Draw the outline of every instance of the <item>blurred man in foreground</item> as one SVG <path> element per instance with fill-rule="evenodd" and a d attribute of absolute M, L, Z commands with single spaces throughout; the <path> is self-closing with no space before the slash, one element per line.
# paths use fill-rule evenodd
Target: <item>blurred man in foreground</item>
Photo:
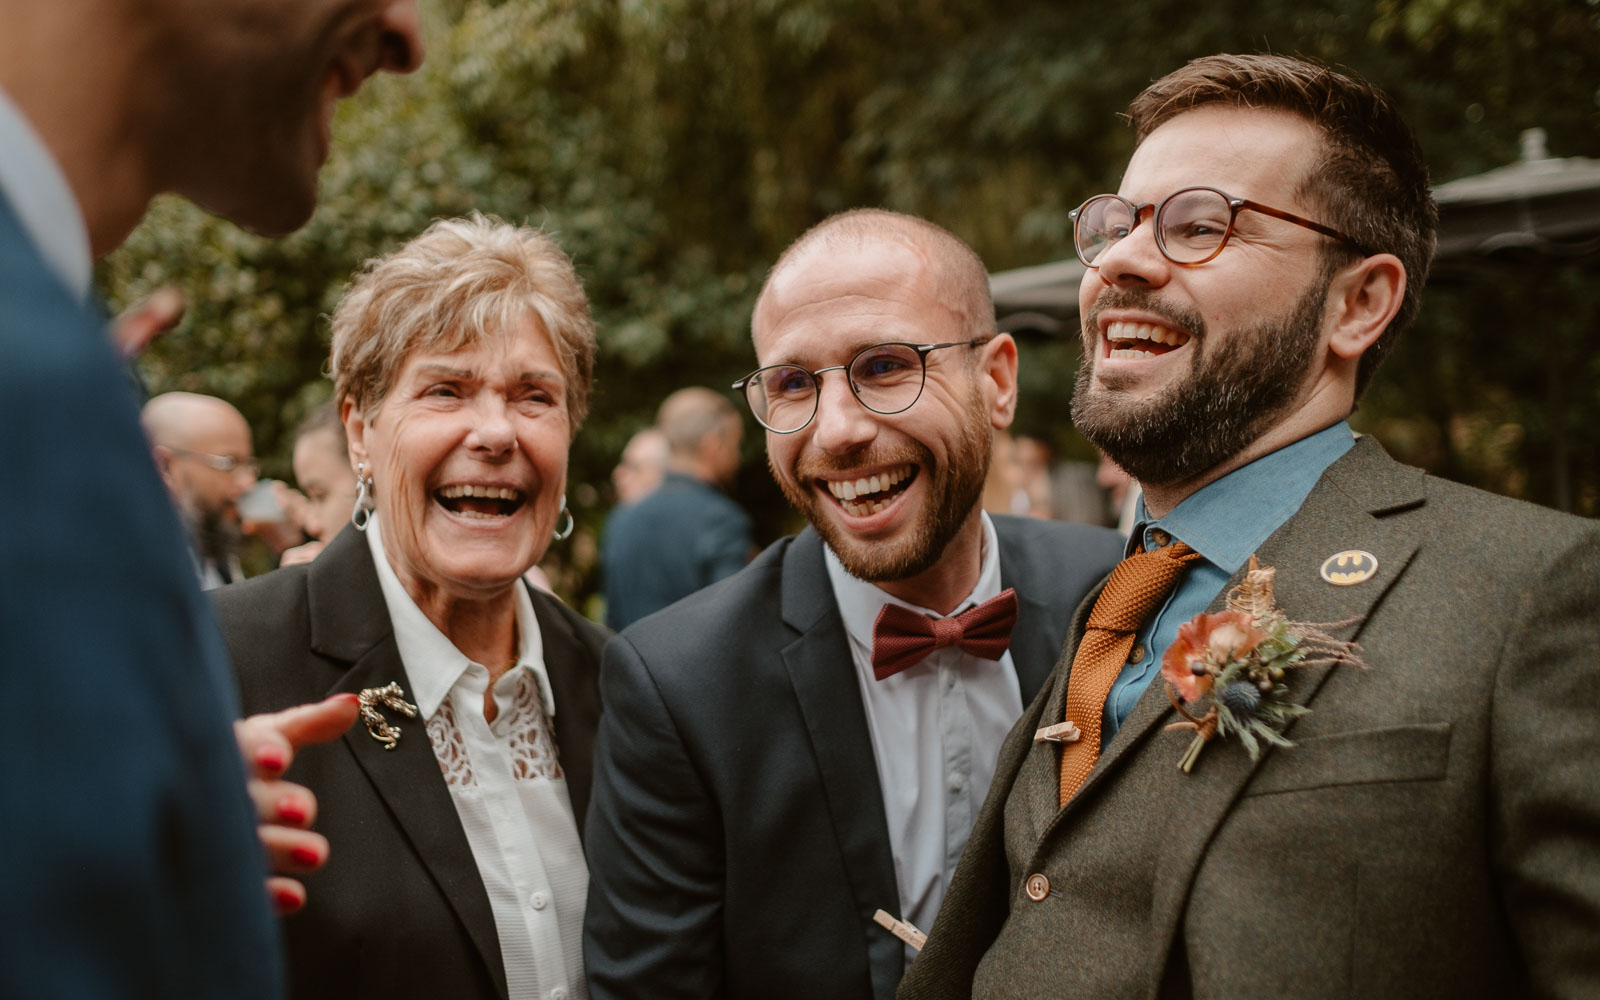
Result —
<path fill-rule="evenodd" d="M 970 248 L 944 229 L 912 217 L 870 209 L 833 217 L 803 235 L 776 263 L 757 302 L 751 327 L 759 369 L 736 384 L 765 429 L 770 471 L 811 527 L 773 545 L 745 570 L 628 629 L 606 646 L 594 793 L 586 833 L 591 879 L 584 954 L 595 1000 L 658 998 L 888 1000 L 904 968 L 909 946 L 892 932 L 893 919 L 928 927 L 988 784 L 1001 738 L 1054 665 L 1071 608 L 1116 560 L 1121 540 L 1105 529 L 985 515 L 979 506 L 994 432 L 1010 425 L 1016 402 L 1017 346 L 996 328 L 985 268 Z"/>
<path fill-rule="evenodd" d="M 311 870 L 326 856 L 327 842 L 307 829 L 315 808 L 306 790 L 276 780 L 302 740 L 333 738 L 355 718 L 353 697 L 253 720 L 229 729 L 236 702 L 219 634 L 195 582 L 180 526 L 139 427 L 137 405 L 90 289 L 92 259 L 116 248 L 158 192 L 176 192 L 266 235 L 288 232 L 310 216 L 335 104 L 376 70 L 409 71 L 422 55 L 412 0 L 50 0 L 0 0 L 0 333 L 0 524 L 0 565 L 0 671 L 6 703 L 20 707 L 0 730 L 0 755 L 9 762 L 1 782 L 0 850 L 11 862 L 0 899 L 0 995 L 11 997 L 278 997 L 283 985 L 261 851 L 279 871 Z M 300 905 L 304 889 L 291 878 L 277 878 L 268 887 L 280 910 Z M 239 749 L 245 749 L 254 779 L 247 798 Z"/>
<path fill-rule="evenodd" d="M 257 463 L 254 457 L 249 425 L 236 408 L 219 398 L 184 392 L 169 392 L 149 400 L 142 409 L 141 422 L 152 448 L 158 470 L 170 492 L 187 529 L 200 587 L 207 590 L 244 579 L 238 557 L 244 540 L 237 503 L 256 484 Z"/>
<path fill-rule="evenodd" d="M 1344 423 L 1376 366 L 1414 315 L 1433 251 L 1436 216 L 1420 147 L 1388 98 L 1365 82 L 1308 61 L 1272 55 L 1201 58 L 1151 85 L 1129 108 L 1138 144 L 1117 193 L 1091 197 L 1075 213 L 1084 355 L 1071 411 L 1078 428 L 1144 488 L 1128 556 L 1077 618 L 1061 666 L 1010 735 L 940 917 L 900 990 L 900 998 L 1600 996 L 1600 699 L 1600 528 L 1592 522 L 1476 491 L 1399 464 Z"/>

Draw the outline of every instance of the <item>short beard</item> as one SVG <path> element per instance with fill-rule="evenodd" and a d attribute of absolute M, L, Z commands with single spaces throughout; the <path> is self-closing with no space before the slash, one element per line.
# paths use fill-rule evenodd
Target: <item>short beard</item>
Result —
<path fill-rule="evenodd" d="M 912 578 L 933 567 L 976 508 L 988 473 L 992 436 L 984 418 L 982 392 L 974 385 L 966 410 L 972 419 L 963 422 L 946 465 L 937 466 L 929 449 L 915 440 L 900 449 L 837 458 L 824 454 L 795 466 L 795 484 L 774 472 L 774 477 L 791 503 L 802 513 L 852 576 L 875 584 Z M 919 477 L 930 477 L 923 510 L 909 537 L 892 544 L 856 538 L 824 513 L 823 507 L 834 502 L 820 497 L 808 486 L 824 473 L 843 471 L 865 465 L 886 466 L 915 462 Z"/>
<path fill-rule="evenodd" d="M 1194 479 L 1241 453 L 1289 413 L 1310 373 L 1320 339 L 1321 320 L 1333 271 L 1326 271 L 1283 316 L 1229 332 L 1215 345 L 1214 356 L 1206 354 L 1209 338 L 1200 315 L 1163 306 L 1149 293 L 1115 290 L 1104 293 L 1084 321 L 1085 354 L 1078 368 L 1071 412 L 1077 430 L 1138 482 L 1174 486 Z M 1132 306 L 1157 314 L 1192 334 L 1190 374 L 1147 400 L 1124 400 L 1113 385 L 1097 384 L 1094 373 L 1100 342 L 1097 318 L 1102 309 Z"/>

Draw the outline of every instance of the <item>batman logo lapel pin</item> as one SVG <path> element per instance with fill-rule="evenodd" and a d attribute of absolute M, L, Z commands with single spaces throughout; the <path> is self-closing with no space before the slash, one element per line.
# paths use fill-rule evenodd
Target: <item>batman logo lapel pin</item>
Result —
<path fill-rule="evenodd" d="M 1372 554 L 1362 550 L 1345 550 L 1328 557 L 1321 565 L 1320 575 L 1323 580 L 1336 586 L 1351 586 L 1362 583 L 1374 577 L 1378 570 L 1378 559 Z"/>

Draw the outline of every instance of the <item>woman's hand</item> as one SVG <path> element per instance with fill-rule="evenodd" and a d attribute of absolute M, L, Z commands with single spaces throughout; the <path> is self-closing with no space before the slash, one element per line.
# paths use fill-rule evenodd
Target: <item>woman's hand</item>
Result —
<path fill-rule="evenodd" d="M 326 861 L 330 848 L 325 837 L 308 829 L 316 815 L 316 798 L 309 789 L 281 778 L 299 748 L 335 739 L 355 721 L 360 711 L 355 694 L 338 694 L 319 702 L 272 713 L 252 716 L 235 722 L 235 734 L 248 771 L 248 789 L 256 808 L 259 834 L 273 874 L 267 880 L 267 889 L 275 910 L 281 915 L 299 910 L 306 901 L 306 889 L 293 875 L 315 871 Z"/>

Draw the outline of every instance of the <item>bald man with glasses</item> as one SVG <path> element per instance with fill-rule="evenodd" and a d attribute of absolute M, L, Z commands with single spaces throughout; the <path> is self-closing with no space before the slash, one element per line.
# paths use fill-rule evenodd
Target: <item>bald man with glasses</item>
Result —
<path fill-rule="evenodd" d="M 810 527 L 773 545 L 744 571 L 626 629 L 607 646 L 602 680 L 607 709 L 597 743 L 596 786 L 585 832 L 592 880 L 584 939 L 592 998 L 779 998 L 888 1000 L 914 950 L 885 924 L 929 925 L 990 779 L 999 742 L 1055 662 L 1072 607 L 1121 555 L 1121 539 L 1105 529 L 985 515 L 978 506 L 994 431 L 1010 425 L 1016 401 L 1017 347 L 995 328 L 985 268 L 968 247 L 936 225 L 886 211 L 857 211 L 833 217 L 802 236 L 773 266 L 751 324 L 759 368 L 734 384 L 765 431 L 770 471 Z"/>
<path fill-rule="evenodd" d="M 238 503 L 257 483 L 258 462 L 254 457 L 249 425 L 239 410 L 220 398 L 185 392 L 169 392 L 150 399 L 141 410 L 141 423 L 151 444 L 155 462 L 187 529 L 199 583 L 204 591 L 244 579 L 238 557 L 244 541 Z"/>

